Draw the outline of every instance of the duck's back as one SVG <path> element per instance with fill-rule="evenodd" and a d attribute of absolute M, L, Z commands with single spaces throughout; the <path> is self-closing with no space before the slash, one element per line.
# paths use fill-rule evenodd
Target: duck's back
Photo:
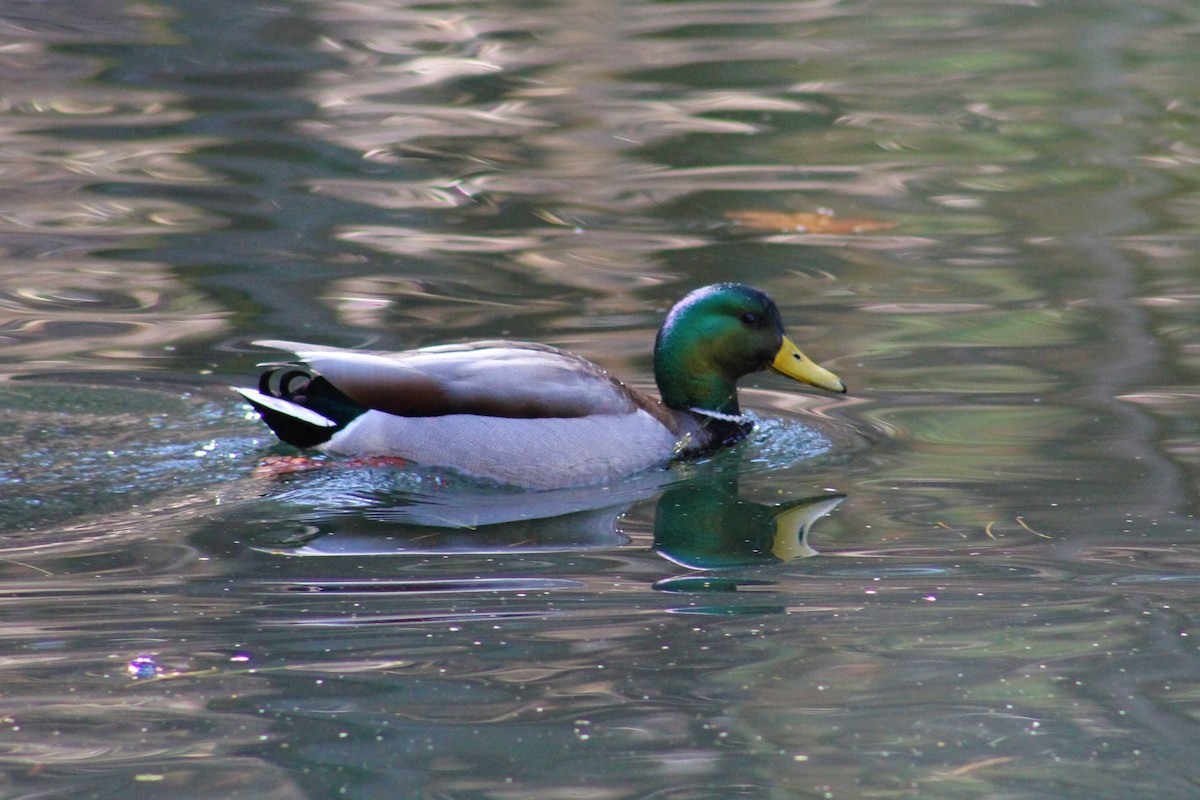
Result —
<path fill-rule="evenodd" d="M 452 468 L 478 476 L 535 489 L 600 483 L 670 461 L 683 434 L 676 417 L 655 399 L 628 388 L 585 359 L 545 345 L 496 341 L 441 346 L 394 353 L 370 353 L 279 341 L 263 341 L 261 345 L 292 351 L 339 393 L 364 408 L 315 446 L 330 453 L 353 456 L 396 456 L 427 466 Z M 286 402 L 306 404 L 302 390 L 294 394 L 283 391 Z"/>
<path fill-rule="evenodd" d="M 481 341 L 390 353 L 363 352 L 273 340 L 256 344 L 292 351 L 346 396 L 368 408 L 406 417 L 431 416 L 461 413 L 510 418 L 574 417 L 629 413 L 645 402 L 594 364 L 578 356 L 545 345 L 503 341 Z"/>

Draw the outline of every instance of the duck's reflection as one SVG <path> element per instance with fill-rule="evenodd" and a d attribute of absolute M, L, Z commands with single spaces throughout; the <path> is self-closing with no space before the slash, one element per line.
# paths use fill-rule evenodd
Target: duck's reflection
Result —
<path fill-rule="evenodd" d="M 263 548 L 302 556 L 484 554 L 608 550 L 630 543 L 620 530 L 619 519 L 636 503 L 654 498 L 673 477 L 670 473 L 657 471 L 606 486 L 531 492 L 457 480 L 424 482 L 420 485 L 392 485 L 385 481 L 364 491 L 361 483 L 351 491 L 359 505 L 336 512 L 311 513 L 312 533 L 294 541 Z M 349 496 L 327 483 L 307 486 L 304 497 L 294 493 L 287 499 L 304 506 L 320 498 L 320 504 L 328 508 L 330 496 Z"/>
<path fill-rule="evenodd" d="M 814 523 L 839 505 L 846 495 L 829 493 L 774 505 L 755 502 L 740 497 L 737 473 L 711 471 L 681 479 L 673 472 L 656 473 L 610 487 L 536 492 L 483 491 L 478 487 L 452 484 L 403 494 L 404 502 L 398 505 L 393 494 L 385 504 L 357 492 L 362 506 L 337 515 L 313 515 L 308 534 L 258 548 L 298 556 L 357 556 L 376 555 L 530 553 L 607 550 L 627 545 L 631 541 L 622 531 L 621 518 L 637 503 L 654 499 L 653 551 L 687 569 L 708 571 L 761 566 L 816 555 L 807 539 Z M 324 493 L 330 486 L 313 488 Z"/>
<path fill-rule="evenodd" d="M 682 566 L 698 570 L 711 570 L 755 566 L 817 555 L 808 542 L 808 535 L 814 523 L 838 506 L 846 497 L 842 494 L 828 494 L 791 501 L 775 506 L 740 499 L 736 478 L 714 479 L 695 480 L 666 489 L 658 500 L 654 528 L 654 549 L 668 559 Z"/>

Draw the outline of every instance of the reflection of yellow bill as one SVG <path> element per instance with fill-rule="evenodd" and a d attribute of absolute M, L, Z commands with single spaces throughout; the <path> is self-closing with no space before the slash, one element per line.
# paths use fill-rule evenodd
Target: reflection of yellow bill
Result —
<path fill-rule="evenodd" d="M 778 512 L 774 520 L 775 530 L 772 545 L 772 554 L 783 561 L 810 557 L 819 554 L 808 543 L 808 535 L 814 523 L 834 509 L 845 499 L 845 495 L 838 494 L 825 497 L 818 497 L 799 502 Z"/>
<path fill-rule="evenodd" d="M 845 384 L 835 374 L 820 366 L 804 355 L 788 337 L 784 336 L 781 346 L 774 360 L 770 365 L 771 369 L 795 380 L 833 392 L 843 393 L 847 391 Z"/>

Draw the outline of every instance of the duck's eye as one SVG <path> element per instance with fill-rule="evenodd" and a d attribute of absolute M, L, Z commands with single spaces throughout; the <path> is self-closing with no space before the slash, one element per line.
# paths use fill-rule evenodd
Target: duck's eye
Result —
<path fill-rule="evenodd" d="M 746 325 L 759 325 L 761 317 L 758 313 L 748 311 L 743 313 L 740 318 Z"/>

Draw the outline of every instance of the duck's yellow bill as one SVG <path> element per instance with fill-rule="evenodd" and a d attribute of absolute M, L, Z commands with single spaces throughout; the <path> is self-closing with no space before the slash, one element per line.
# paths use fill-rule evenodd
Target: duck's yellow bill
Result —
<path fill-rule="evenodd" d="M 843 393 L 847 391 L 845 384 L 835 374 L 820 366 L 804 355 L 788 337 L 784 336 L 781 346 L 773 362 L 769 365 L 772 370 L 798 381 L 818 387 L 832 392 Z"/>

